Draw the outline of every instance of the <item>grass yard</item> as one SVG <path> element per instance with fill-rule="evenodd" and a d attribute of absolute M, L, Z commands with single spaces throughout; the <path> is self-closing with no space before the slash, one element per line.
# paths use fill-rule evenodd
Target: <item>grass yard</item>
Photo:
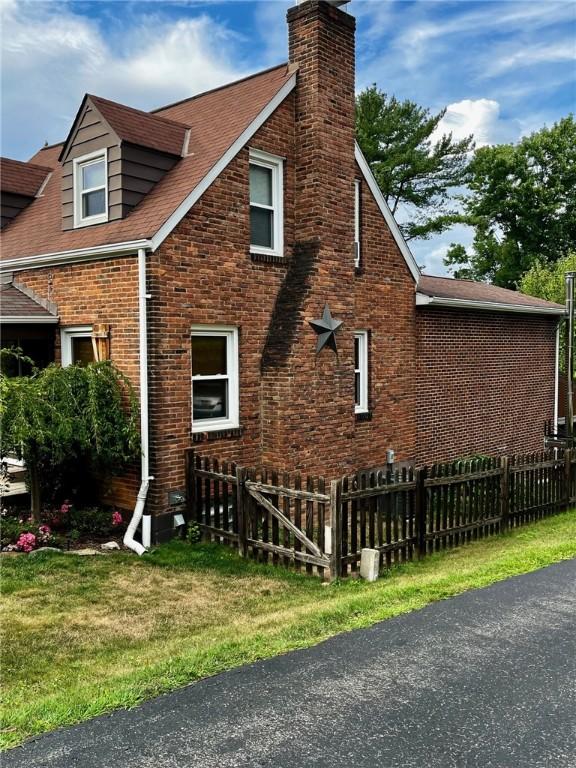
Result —
<path fill-rule="evenodd" d="M 34 556 L 2 556 L 2 604 L 3 748 L 14 746 L 32 735 L 84 720 L 116 708 L 129 707 L 163 692 L 235 666 L 314 644 L 339 632 L 359 628 L 471 589 L 576 556 L 576 513 L 572 511 L 485 541 L 481 541 L 394 569 L 373 585 L 353 579 L 324 586 L 316 579 L 241 560 L 233 551 L 213 545 L 190 546 L 177 540 L 142 558 L 126 553 L 87 557 L 48 553 Z"/>

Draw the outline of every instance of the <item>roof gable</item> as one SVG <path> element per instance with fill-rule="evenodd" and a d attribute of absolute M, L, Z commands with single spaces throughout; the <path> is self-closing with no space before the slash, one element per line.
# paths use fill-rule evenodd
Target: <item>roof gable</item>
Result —
<path fill-rule="evenodd" d="M 169 171 L 125 218 L 92 227 L 61 231 L 61 181 L 62 167 L 54 157 L 60 155 L 61 144 L 39 151 L 32 160 L 48 165 L 56 164 L 42 196 L 34 200 L 7 229 L 3 238 L 2 260 L 4 268 L 17 267 L 22 259 L 33 264 L 52 263 L 54 255 L 65 259 L 67 253 L 74 252 L 74 261 L 79 252 L 90 251 L 95 253 L 111 251 L 117 244 L 141 242 L 153 238 L 156 247 L 186 213 L 216 176 L 287 96 L 295 86 L 295 70 L 284 63 L 277 67 L 161 110 L 153 114 L 190 127 L 190 145 L 194 151 L 186 155 Z"/>

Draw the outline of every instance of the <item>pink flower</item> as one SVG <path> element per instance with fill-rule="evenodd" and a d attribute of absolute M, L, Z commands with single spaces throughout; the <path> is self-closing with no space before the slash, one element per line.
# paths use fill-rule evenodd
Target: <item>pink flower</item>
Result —
<path fill-rule="evenodd" d="M 62 504 L 60 508 L 60 512 L 65 515 L 67 515 L 72 505 L 71 504 L 68 500 L 65 500 Z"/>
<path fill-rule="evenodd" d="M 35 548 L 37 543 L 36 536 L 31 533 L 21 533 L 16 543 L 16 547 L 21 551 L 26 552 L 30 552 Z"/>
<path fill-rule="evenodd" d="M 51 528 L 47 525 L 40 525 L 39 527 L 39 531 L 41 534 L 48 535 L 51 533 Z"/>
<path fill-rule="evenodd" d="M 123 522 L 123 518 L 120 512 L 116 510 L 112 514 L 112 525 L 115 526 L 121 525 Z"/>

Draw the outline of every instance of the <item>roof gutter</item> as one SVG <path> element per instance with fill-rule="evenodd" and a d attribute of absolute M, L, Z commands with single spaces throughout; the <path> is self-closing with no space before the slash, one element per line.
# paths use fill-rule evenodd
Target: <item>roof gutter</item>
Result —
<path fill-rule="evenodd" d="M 534 314 L 556 316 L 564 316 L 566 312 L 565 307 L 542 306 L 515 304 L 509 304 L 500 302 L 480 301 L 465 299 L 431 296 L 416 291 L 416 306 L 432 306 L 469 309 L 483 311 L 506 312 L 529 314 Z"/>
<path fill-rule="evenodd" d="M 15 316 L 0 316 L 0 324 L 4 325 L 15 324 L 35 324 L 33 325 L 42 324 L 56 324 L 60 321 L 58 316 L 46 316 L 42 315 L 38 316 L 29 315 L 21 316 L 13 315 Z"/>
<path fill-rule="evenodd" d="M 101 245 L 83 249 L 78 249 L 61 252 L 55 252 L 31 256 L 0 260 L 0 272 L 26 270 L 79 262 L 89 261 L 118 256 L 135 254 L 140 248 L 147 249 L 151 248 L 151 241 L 147 239 L 128 241 L 106 245 Z"/>
<path fill-rule="evenodd" d="M 151 545 L 151 516 L 144 513 L 150 481 L 154 479 L 150 474 L 149 449 L 149 401 L 148 378 L 148 344 L 147 321 L 147 301 L 151 298 L 147 291 L 146 260 L 146 248 L 138 248 L 138 287 L 139 309 L 139 354 L 140 410 L 141 454 L 141 483 L 132 517 L 128 525 L 123 541 L 125 545 L 140 555 L 144 554 Z M 140 522 L 142 522 L 142 543 L 136 541 L 134 537 Z"/>

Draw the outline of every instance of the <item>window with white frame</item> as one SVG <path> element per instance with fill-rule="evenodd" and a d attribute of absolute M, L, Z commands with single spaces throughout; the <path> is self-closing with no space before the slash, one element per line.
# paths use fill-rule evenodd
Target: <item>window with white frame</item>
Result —
<path fill-rule="evenodd" d="M 355 267 L 360 268 L 360 243 L 361 221 L 360 217 L 361 203 L 361 181 L 357 178 L 354 183 L 354 251 Z"/>
<path fill-rule="evenodd" d="M 238 427 L 239 411 L 238 334 L 235 327 L 209 326 L 194 326 L 192 330 L 192 432 L 199 432 Z"/>
<path fill-rule="evenodd" d="M 76 227 L 84 226 L 101 223 L 108 220 L 107 151 L 103 150 L 73 160 L 74 180 L 74 222 Z"/>
<path fill-rule="evenodd" d="M 61 328 L 61 359 L 63 367 L 74 364 L 78 364 L 84 366 L 95 361 L 94 347 L 93 343 L 91 326 L 76 326 L 76 327 Z"/>
<path fill-rule="evenodd" d="M 363 413 L 368 411 L 368 331 L 357 331 L 354 336 L 355 374 L 355 413 Z"/>
<path fill-rule="evenodd" d="M 252 253 L 256 253 L 283 256 L 283 159 L 257 150 L 250 150 L 250 249 Z"/>

